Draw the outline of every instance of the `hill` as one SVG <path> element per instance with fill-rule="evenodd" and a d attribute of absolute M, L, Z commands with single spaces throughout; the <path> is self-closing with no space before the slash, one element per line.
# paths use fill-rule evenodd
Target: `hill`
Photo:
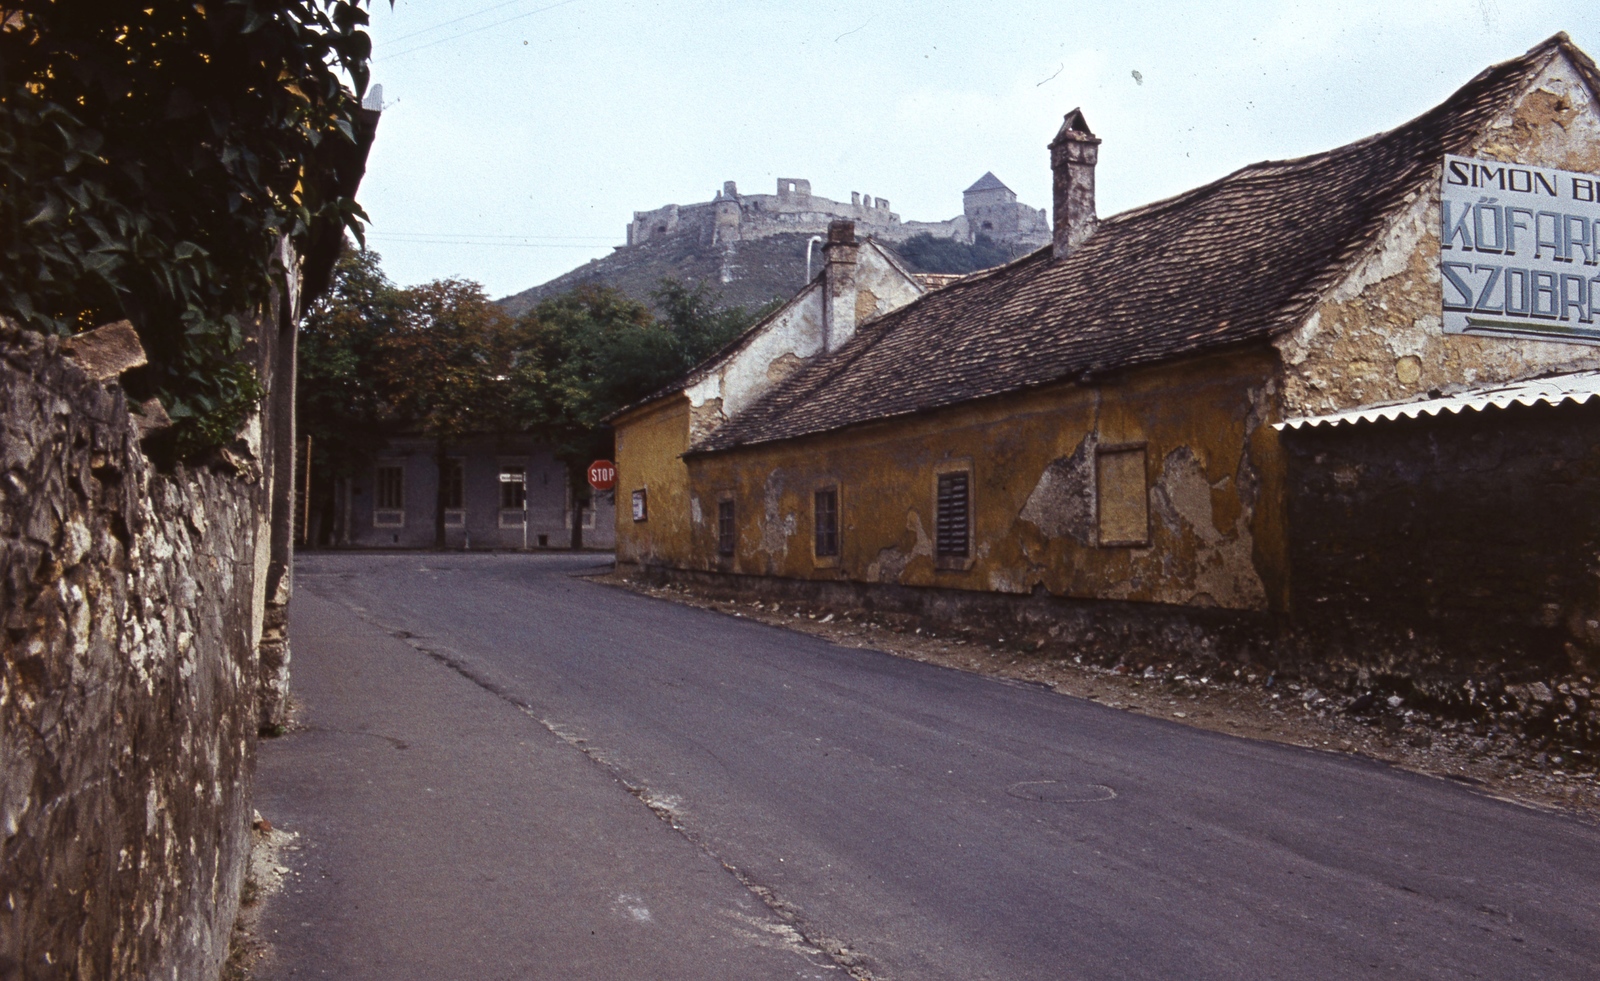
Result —
<path fill-rule="evenodd" d="M 753 241 L 712 245 L 684 236 L 669 236 L 619 248 L 610 255 L 588 263 L 547 282 L 498 301 L 511 315 L 519 315 L 544 300 L 586 284 L 607 285 L 647 304 L 663 278 L 673 278 L 691 284 L 705 282 L 720 290 L 724 304 L 755 309 L 776 298 L 788 298 L 806 283 L 806 244 L 811 235 L 782 233 Z M 813 272 L 820 268 L 821 250 L 816 248 L 813 255 Z"/>
<path fill-rule="evenodd" d="M 608 285 L 646 304 L 664 277 L 691 284 L 705 282 L 721 292 L 723 304 L 754 310 L 775 299 L 787 299 L 805 284 L 807 243 L 811 234 L 775 234 L 754 240 L 712 244 L 687 236 L 666 236 L 619 248 L 610 255 L 590 262 L 545 283 L 497 301 L 515 317 L 542 301 L 586 284 Z M 970 244 L 921 234 L 892 246 L 913 272 L 961 274 L 998 265 L 1032 249 L 1018 243 L 997 243 L 981 235 Z M 812 272 L 820 271 L 821 248 L 813 249 Z"/>

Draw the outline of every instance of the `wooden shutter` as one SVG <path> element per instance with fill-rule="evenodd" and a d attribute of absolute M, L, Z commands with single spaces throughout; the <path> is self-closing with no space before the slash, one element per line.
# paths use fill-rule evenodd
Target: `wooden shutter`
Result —
<path fill-rule="evenodd" d="M 735 552 L 736 539 L 735 508 L 734 501 L 726 500 L 718 503 L 718 554 L 724 556 L 732 556 Z"/>
<path fill-rule="evenodd" d="M 937 556 L 964 557 L 969 555 L 970 513 L 969 475 L 965 472 L 939 474 L 937 486 L 936 550 Z"/>
<path fill-rule="evenodd" d="M 817 557 L 830 557 L 837 556 L 839 550 L 837 493 L 835 489 L 818 490 L 814 496 L 815 553 Z"/>

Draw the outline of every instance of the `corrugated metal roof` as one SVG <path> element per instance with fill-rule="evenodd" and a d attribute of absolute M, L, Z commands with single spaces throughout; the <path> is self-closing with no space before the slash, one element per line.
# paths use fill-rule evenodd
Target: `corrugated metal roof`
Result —
<path fill-rule="evenodd" d="M 1297 429 L 1388 420 L 1478 411 L 1491 407 L 1505 408 L 1515 403 L 1530 406 L 1537 404 L 1557 405 L 1569 401 L 1580 404 L 1600 395 L 1600 371 L 1587 371 L 1532 380 L 1501 387 L 1468 391 L 1449 396 L 1420 401 L 1357 409 L 1326 415 L 1295 418 L 1274 424 L 1274 429 Z"/>

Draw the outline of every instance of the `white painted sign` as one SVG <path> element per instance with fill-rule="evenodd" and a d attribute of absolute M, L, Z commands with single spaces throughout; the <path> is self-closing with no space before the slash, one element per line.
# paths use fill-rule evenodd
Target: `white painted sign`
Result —
<path fill-rule="evenodd" d="M 1449 155 L 1444 160 L 1441 211 L 1441 272 L 1445 333 L 1510 336 L 1567 342 L 1600 343 L 1600 176 Z"/>

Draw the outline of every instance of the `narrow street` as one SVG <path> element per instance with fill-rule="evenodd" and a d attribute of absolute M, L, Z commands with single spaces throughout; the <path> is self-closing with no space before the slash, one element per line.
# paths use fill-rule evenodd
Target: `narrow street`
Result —
<path fill-rule="evenodd" d="M 260 932 L 277 949 L 259 979 L 662 979 L 872 978 L 890 981 L 1069 979 L 1595 978 L 1600 975 L 1600 829 L 1371 762 L 1184 727 L 1017 683 L 956 672 L 634 594 L 581 578 L 606 562 L 596 555 L 304 554 L 298 561 L 292 625 L 297 728 L 260 746 L 256 807 L 294 840 L 285 890 L 269 900 Z"/>

